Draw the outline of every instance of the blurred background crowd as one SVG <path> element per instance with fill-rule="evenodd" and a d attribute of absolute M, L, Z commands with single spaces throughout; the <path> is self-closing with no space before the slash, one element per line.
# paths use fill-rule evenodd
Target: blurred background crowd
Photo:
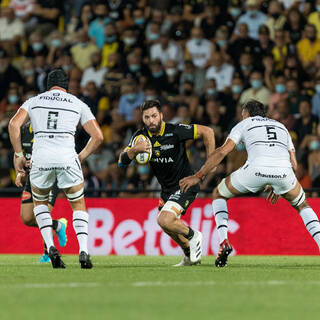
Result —
<path fill-rule="evenodd" d="M 299 164 L 296 175 L 304 188 L 320 188 L 320 0 L 112 0 L 96 1 L 74 0 L 1 0 L 0 27 L 0 189 L 6 187 L 14 187 L 14 171 L 12 167 L 12 153 L 7 129 L 9 120 L 25 100 L 46 90 L 46 78 L 51 69 L 61 67 L 70 76 L 69 91 L 88 104 L 103 130 L 104 144 L 83 165 L 86 189 L 92 190 L 87 196 L 150 197 L 158 195 L 147 190 L 160 189 L 148 166 L 131 165 L 125 170 L 117 168 L 117 160 L 120 150 L 127 144 L 132 133 L 142 126 L 139 106 L 143 100 L 157 99 L 161 101 L 164 120 L 170 123 L 196 123 L 212 127 L 215 132 L 217 146 L 221 145 L 232 127 L 241 120 L 241 103 L 253 97 L 268 106 L 268 116 L 282 122 L 289 130 L 295 145 Z M 219 167 L 216 173 L 205 180 L 201 186 L 203 190 L 211 189 L 225 176 L 242 165 L 247 157 L 244 147 L 240 144 Z M 205 162 L 206 154 L 202 141 L 187 142 L 189 158 L 195 170 Z M 82 149 L 88 138 L 83 129 L 79 128 L 76 137 L 77 152 Z M 133 195 L 130 190 L 139 191 Z"/>

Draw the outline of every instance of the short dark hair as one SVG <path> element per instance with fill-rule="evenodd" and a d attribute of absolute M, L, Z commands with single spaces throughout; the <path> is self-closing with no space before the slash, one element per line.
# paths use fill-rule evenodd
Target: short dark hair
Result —
<path fill-rule="evenodd" d="M 267 110 L 264 104 L 256 100 L 252 99 L 242 105 L 242 109 L 246 110 L 249 113 L 250 117 L 258 116 L 265 117 L 266 117 L 267 111 Z"/>
<path fill-rule="evenodd" d="M 140 111 L 142 112 L 148 109 L 155 107 L 157 108 L 160 113 L 161 111 L 161 105 L 159 100 L 147 100 L 149 101 L 144 101 L 140 106 Z"/>
<path fill-rule="evenodd" d="M 60 69 L 55 69 L 51 71 L 48 75 L 47 84 L 47 90 L 55 86 L 58 86 L 68 90 L 68 84 L 69 80 L 67 75 L 64 70 L 59 68 Z"/>

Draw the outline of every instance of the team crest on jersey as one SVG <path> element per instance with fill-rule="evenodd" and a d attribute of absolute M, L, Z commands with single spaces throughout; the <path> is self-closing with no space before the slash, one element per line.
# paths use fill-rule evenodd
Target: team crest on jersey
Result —
<path fill-rule="evenodd" d="M 162 145 L 157 141 L 156 141 L 153 146 L 154 147 L 159 147 Z"/>
<path fill-rule="evenodd" d="M 184 207 L 186 208 L 189 204 L 189 200 L 186 200 Z"/>
<path fill-rule="evenodd" d="M 155 151 L 155 153 L 156 157 L 160 157 L 160 151 L 156 150 L 158 151 Z"/>

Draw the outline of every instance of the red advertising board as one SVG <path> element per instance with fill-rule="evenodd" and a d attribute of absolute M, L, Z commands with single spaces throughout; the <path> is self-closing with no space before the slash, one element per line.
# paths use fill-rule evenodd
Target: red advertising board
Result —
<path fill-rule="evenodd" d="M 89 250 L 92 255 L 107 255 L 111 254 L 124 255 L 180 255 L 181 251 L 161 229 L 157 224 L 157 199 L 108 199 L 92 198 L 86 200 L 90 217 L 89 228 Z M 285 200 L 281 199 L 276 205 L 272 205 L 262 198 L 240 198 L 228 200 L 229 216 L 229 239 L 235 250 L 235 254 L 251 255 L 308 255 L 319 254 L 318 248 L 306 229 L 299 215 Z M 20 218 L 20 199 L 0 198 L 1 218 L 0 253 L 42 253 L 42 243 L 39 230 L 35 228 L 24 226 Z M 218 250 L 218 235 L 213 216 L 210 199 L 197 199 L 188 210 L 183 220 L 194 228 L 202 231 L 204 239 L 203 244 L 203 255 L 209 255 L 216 254 Z M 68 240 L 67 247 L 59 249 L 63 253 L 78 253 L 78 246 L 72 225 L 72 210 L 65 199 L 58 199 L 52 214 L 54 218 L 66 217 L 69 222 L 67 230 Z M 310 199 L 310 203 L 316 212 L 320 213 L 320 199 Z"/>

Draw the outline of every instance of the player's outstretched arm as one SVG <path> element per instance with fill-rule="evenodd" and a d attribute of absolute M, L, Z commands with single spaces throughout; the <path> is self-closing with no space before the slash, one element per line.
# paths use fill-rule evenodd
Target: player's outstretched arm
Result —
<path fill-rule="evenodd" d="M 225 143 L 210 154 L 205 163 L 202 167 L 196 174 L 192 176 L 186 177 L 180 180 L 179 184 L 182 192 L 186 192 L 189 188 L 198 183 L 210 172 L 218 165 L 219 165 L 224 158 L 228 154 L 234 149 L 236 145 L 234 141 L 230 139 L 227 139 Z"/>
<path fill-rule="evenodd" d="M 197 132 L 196 139 L 203 139 L 204 144 L 206 148 L 206 151 L 208 157 L 215 149 L 215 137 L 213 129 L 212 129 L 209 127 L 201 125 L 197 125 Z"/>
<path fill-rule="evenodd" d="M 94 152 L 103 141 L 103 135 L 99 125 L 95 119 L 91 120 L 90 120 L 85 123 L 84 123 L 83 127 L 85 130 L 90 136 L 90 138 L 87 144 L 84 148 L 79 154 L 78 156 L 80 161 L 81 162 L 87 158 L 90 154 Z"/>
<path fill-rule="evenodd" d="M 25 174 L 24 165 L 25 167 L 26 160 L 24 156 L 22 151 L 21 138 L 21 127 L 29 120 L 29 116 L 26 110 L 20 108 L 11 120 L 10 120 L 8 128 L 9 132 L 10 140 L 13 147 L 15 153 L 14 160 L 14 166 L 17 173 L 17 175 L 24 176 Z M 17 186 L 22 186 L 21 182 L 18 181 Z"/>

